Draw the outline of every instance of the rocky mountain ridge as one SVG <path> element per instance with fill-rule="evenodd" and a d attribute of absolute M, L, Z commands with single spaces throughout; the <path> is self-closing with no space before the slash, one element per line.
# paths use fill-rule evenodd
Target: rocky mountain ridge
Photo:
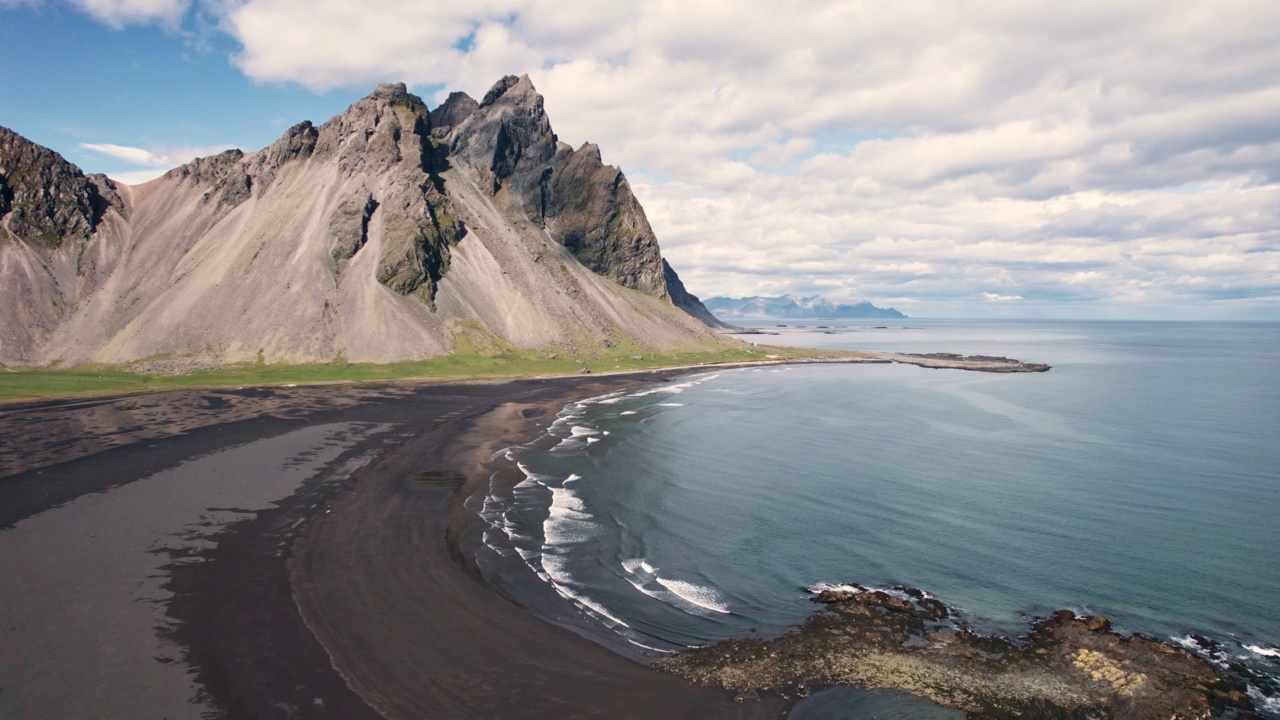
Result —
<path fill-rule="evenodd" d="M 852 303 L 839 303 L 830 301 L 818 295 L 807 297 L 794 295 L 771 296 L 754 296 L 742 298 L 712 297 L 703 302 L 711 313 L 720 318 L 835 319 L 897 319 L 907 317 L 893 308 L 880 308 L 867 301 Z"/>
<path fill-rule="evenodd" d="M 55 153 L 0 128 L 0 302 L 13 309 L 0 317 L 0 363 L 12 366 L 93 362 L 124 363 L 158 356 L 210 362 L 396 361 L 446 355 L 461 349 L 560 348 L 571 351 L 622 343 L 657 351 L 717 347 L 725 342 L 709 329 L 713 319 L 663 260 L 654 233 L 621 171 L 602 163 L 598 147 L 587 143 L 576 150 L 558 140 L 528 76 L 502 78 L 479 102 L 459 92 L 433 111 L 401 84 L 385 84 L 321 126 L 299 122 L 274 143 L 256 152 L 229 151 L 194 161 L 134 188 L 83 173 Z"/>

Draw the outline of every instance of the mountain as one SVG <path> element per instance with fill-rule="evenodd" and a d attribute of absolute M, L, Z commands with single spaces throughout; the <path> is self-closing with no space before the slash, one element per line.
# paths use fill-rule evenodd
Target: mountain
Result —
<path fill-rule="evenodd" d="M 832 319 L 885 319 L 906 318 L 903 314 L 892 308 L 879 308 L 866 301 L 850 304 L 836 304 L 819 296 L 805 297 L 790 295 L 773 297 L 756 296 L 743 298 L 714 297 L 705 301 L 705 307 L 718 318 L 758 318 L 803 319 L 821 318 Z"/>
<path fill-rule="evenodd" d="M 219 363 L 250 362 L 396 361 L 446 355 L 463 349 L 559 348 L 570 353 L 620 342 L 655 351 L 718 347 L 723 341 L 710 329 L 716 322 L 663 260 L 654 234 L 622 171 L 603 164 L 598 147 L 588 143 L 576 150 L 557 140 L 540 97 L 527 77 L 503 77 L 479 102 L 459 92 L 433 111 L 401 84 L 386 84 L 319 127 L 302 121 L 267 148 L 248 154 L 237 149 L 194 161 L 148 183 L 132 187 L 84 173 L 54 152 L 0 127 L 0 335 L 0 363 L 21 366 L 91 362 L 120 363 L 156 357 Z"/>

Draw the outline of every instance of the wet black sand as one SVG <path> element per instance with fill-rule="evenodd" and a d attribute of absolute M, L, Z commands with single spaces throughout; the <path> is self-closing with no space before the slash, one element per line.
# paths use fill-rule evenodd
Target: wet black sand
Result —
<path fill-rule="evenodd" d="M 233 718 L 638 717 L 779 717 L 784 709 L 774 701 L 735 703 L 728 693 L 659 674 L 536 617 L 485 587 L 455 541 L 464 527 L 463 497 L 489 476 L 484 461 L 499 447 L 528 439 L 570 400 L 662 377 L 658 374 L 469 385 L 403 385 L 228 391 L 217 393 L 190 391 L 72 403 L 50 403 L 0 408 L 0 452 L 8 477 L 0 477 L 0 529 L 87 494 L 116 489 L 205 453 L 323 423 L 380 423 L 395 427 L 357 442 L 305 481 L 294 495 L 217 532 L 216 545 L 171 558 L 163 582 L 174 595 L 165 610 L 171 623 L 158 631 L 181 647 L 180 657 L 154 659 L 157 664 L 187 663 L 195 674 L 202 705 Z M 77 692 L 74 678 L 67 677 L 66 692 Z"/>

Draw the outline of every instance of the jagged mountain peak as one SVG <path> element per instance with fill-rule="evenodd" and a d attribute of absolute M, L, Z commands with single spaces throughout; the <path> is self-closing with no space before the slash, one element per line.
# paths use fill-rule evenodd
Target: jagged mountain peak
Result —
<path fill-rule="evenodd" d="M 36 242 L 49 246 L 59 246 L 69 239 L 86 240 L 97 228 L 108 211 L 114 209 L 123 216 L 128 214 L 127 204 L 114 182 L 104 175 L 87 175 L 57 152 L 34 143 L 8 128 L 0 127 L 0 238 L 6 233 L 17 239 Z"/>
<path fill-rule="evenodd" d="M 441 105 L 430 112 L 430 119 L 434 135 L 441 136 L 453 127 L 460 124 L 468 118 L 478 109 L 479 105 L 476 101 L 464 92 L 456 91 L 451 93 Z"/>
<path fill-rule="evenodd" d="M 20 199 L 37 195 L 51 177 L 119 204 L 113 221 L 94 226 L 93 202 L 84 228 L 55 234 L 76 240 L 66 252 L 0 240 L 0 303 L 17 309 L 0 317 L 0 363 L 127 362 L 161 353 L 220 362 L 322 362 L 339 355 L 351 360 L 386 362 L 449 354 L 466 338 L 467 347 L 580 348 L 626 341 L 648 348 L 705 348 L 721 342 L 693 317 L 714 323 L 661 257 L 656 239 L 621 170 L 603 164 L 598 146 L 586 142 L 576 150 L 556 138 L 538 92 L 527 76 L 510 76 L 496 83 L 482 102 L 454 92 L 434 111 L 400 83 L 381 85 L 321 125 L 300 121 L 261 151 L 231 150 L 188 163 L 120 197 L 50 152 L 42 171 L 17 177 L 0 166 L 0 213 L 10 230 Z"/>
<path fill-rule="evenodd" d="M 507 185 L 515 185 L 509 189 L 512 195 L 521 195 L 527 193 L 530 182 L 537 183 L 543 166 L 555 157 L 558 141 L 545 111 L 542 97 L 527 76 L 507 76 L 493 86 L 474 110 L 451 130 L 447 137 L 450 154 L 462 158 L 471 166 L 487 171 L 486 181 L 495 195 Z"/>
<path fill-rule="evenodd" d="M 397 82 L 393 83 L 379 83 L 369 97 L 376 97 L 385 98 L 389 100 L 410 99 L 418 104 L 422 104 L 421 98 L 408 92 L 407 85 L 402 82 Z"/>
<path fill-rule="evenodd" d="M 532 102 L 541 103 L 542 99 L 540 94 L 536 90 L 528 75 L 524 74 L 518 77 L 513 75 L 505 76 L 493 85 L 480 102 L 480 106 L 484 107 L 494 104 L 500 99 L 504 99 L 509 103 Z"/>

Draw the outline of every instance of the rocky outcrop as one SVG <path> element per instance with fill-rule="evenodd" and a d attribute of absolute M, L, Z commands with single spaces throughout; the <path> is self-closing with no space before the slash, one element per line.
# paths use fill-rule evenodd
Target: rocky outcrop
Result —
<path fill-rule="evenodd" d="M 603 165 L 598 147 L 589 143 L 574 151 L 562 145 L 544 181 L 526 197 L 526 208 L 541 215 L 549 232 L 587 267 L 623 285 L 656 297 L 668 297 L 664 264 L 653 232 L 623 173 L 615 167 Z"/>
<path fill-rule="evenodd" d="M 452 92 L 442 104 L 430 112 L 430 118 L 433 134 L 443 138 L 453 127 L 459 125 L 472 115 L 479 108 L 479 103 L 464 92 Z"/>
<path fill-rule="evenodd" d="M 1066 610 L 1035 623 L 1025 637 L 1015 640 L 978 633 L 955 621 L 956 612 L 919 590 L 904 588 L 877 590 L 851 585 L 818 590 L 813 599 L 827 606 L 798 629 L 776 638 L 727 641 L 655 661 L 656 666 L 699 682 L 717 684 L 739 693 L 768 691 L 799 695 L 812 685 L 847 684 L 909 692 L 946 706 L 964 709 L 967 719 L 992 720 L 1027 718 L 1159 720 L 1229 715 L 1240 719 L 1256 717 L 1244 680 L 1181 648 L 1138 635 L 1124 636 L 1112 631 L 1105 617 L 1078 617 Z"/>
<path fill-rule="evenodd" d="M 305 121 L 290 128 L 277 142 L 248 158 L 240 150 L 230 150 L 216 156 L 199 159 L 169 172 L 165 177 L 204 188 L 202 203 L 216 202 L 219 211 L 228 212 L 257 193 L 264 193 L 285 166 L 315 157 L 319 162 L 334 162 L 341 177 L 383 176 L 376 194 L 362 182 L 339 199 L 329 222 L 331 253 L 336 261 L 348 260 L 367 243 L 369 224 L 375 211 L 381 210 L 384 233 L 377 270 L 377 281 L 401 295 L 417 295 L 429 305 L 433 304 L 437 285 L 448 269 L 449 246 L 459 241 L 466 231 L 447 199 L 438 172 L 446 166 L 443 153 L 432 136 L 428 108 L 419 97 L 408 92 L 405 84 L 383 84 L 343 113 L 318 128 Z"/>
<path fill-rule="evenodd" d="M 667 278 L 675 274 L 664 264 L 654 233 L 624 174 L 617 168 L 603 164 L 599 148 L 588 142 L 576 150 L 558 141 L 545 114 L 542 98 L 527 77 L 508 76 L 495 85 L 478 105 L 461 93 L 454 93 L 439 111 L 440 122 L 450 122 L 450 131 L 441 137 L 450 145 L 450 160 L 477 169 L 497 200 L 511 214 L 542 228 L 588 268 L 622 285 L 658 298 L 671 298 Z M 695 297 L 683 292 L 677 305 L 713 328 L 719 326 Z"/>
<path fill-rule="evenodd" d="M 935 352 L 937 353 L 909 353 L 896 356 L 897 361 L 925 367 L 950 369 L 957 367 L 997 373 L 1028 372 L 1046 372 L 1051 369 L 1049 365 L 1041 363 L 1029 363 L 1001 356 L 974 355 L 968 356 L 955 353 Z"/>
<path fill-rule="evenodd" d="M 51 248 L 87 240 L 97 228 L 108 209 L 114 208 L 122 214 L 126 213 L 125 204 L 113 182 L 104 176 L 87 176 L 57 153 L 29 141 L 8 128 L 0 127 L 0 226 L 16 239 Z"/>
<path fill-rule="evenodd" d="M 736 327 L 718 319 L 705 307 L 698 297 L 688 292 L 673 268 L 663 258 L 662 263 L 667 291 L 673 304 L 709 327 L 725 330 L 741 330 Z"/>
<path fill-rule="evenodd" d="M 335 208 L 330 220 L 329 229 L 332 257 L 338 262 L 350 259 L 364 246 L 368 239 L 369 224 L 373 213 L 380 206 L 373 196 L 362 184 L 341 199 Z"/>
<path fill-rule="evenodd" d="M 261 189 L 267 188 L 274 180 L 281 167 L 290 162 L 310 157 L 318 141 L 319 133 L 310 121 L 304 121 L 292 127 L 277 141 L 257 155 L 250 171 Z"/>
<path fill-rule="evenodd" d="M 319 129 L 315 152 L 317 159 L 335 158 L 342 175 L 376 174 L 390 176 L 381 194 L 371 194 L 362 186 L 341 201 L 331 223 L 331 232 L 346 233 L 334 238 L 333 254 L 335 258 L 349 257 L 366 243 L 369 222 L 375 211 L 381 212 L 384 237 L 377 268 L 377 280 L 401 295 L 416 294 L 432 305 L 438 284 L 448 268 L 450 246 L 460 240 L 466 231 L 445 194 L 439 171 L 446 167 L 443 153 L 432 134 L 429 110 L 419 97 L 408 92 L 405 84 L 385 84 Z"/>

